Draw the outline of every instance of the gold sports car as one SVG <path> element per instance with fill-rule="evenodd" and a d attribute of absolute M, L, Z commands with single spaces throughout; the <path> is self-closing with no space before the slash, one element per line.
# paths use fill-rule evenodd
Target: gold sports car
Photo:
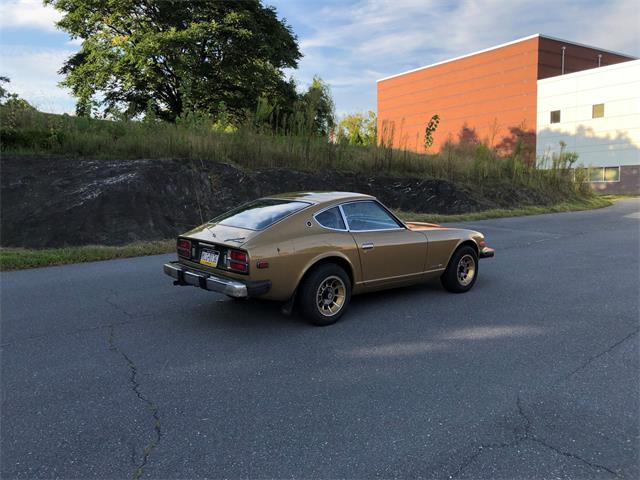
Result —
<path fill-rule="evenodd" d="M 328 325 L 337 321 L 347 308 L 351 295 L 418 283 L 438 276 L 446 290 L 457 293 L 465 292 L 472 288 L 478 277 L 478 258 L 494 257 L 494 250 L 486 246 L 483 234 L 475 231 L 416 222 L 404 223 L 373 196 L 344 192 L 308 192 L 276 195 L 255 200 L 229 211 L 177 238 L 177 260 L 164 265 L 164 272 L 175 279 L 174 285 L 189 285 L 239 298 L 257 297 L 285 302 L 284 310 L 290 312 L 295 304 L 311 322 L 317 325 Z"/>

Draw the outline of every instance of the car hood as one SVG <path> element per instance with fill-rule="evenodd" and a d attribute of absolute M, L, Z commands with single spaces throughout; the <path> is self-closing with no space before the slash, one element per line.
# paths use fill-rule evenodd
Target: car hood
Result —
<path fill-rule="evenodd" d="M 444 227 L 438 224 L 422 222 L 405 222 L 405 224 L 410 230 L 417 231 L 423 230 L 444 229 L 449 229 L 449 227 Z"/>
<path fill-rule="evenodd" d="M 252 230 L 235 227 L 220 224 L 206 223 L 188 232 L 184 233 L 181 237 L 186 237 L 212 243 L 225 245 L 233 247 L 240 247 L 261 232 Z"/>

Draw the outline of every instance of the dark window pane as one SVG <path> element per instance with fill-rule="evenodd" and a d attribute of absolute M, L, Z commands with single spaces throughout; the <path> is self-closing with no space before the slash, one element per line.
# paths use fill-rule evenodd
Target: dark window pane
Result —
<path fill-rule="evenodd" d="M 350 229 L 355 231 L 362 230 L 381 230 L 395 228 L 399 228 L 400 226 L 393 217 L 375 202 L 367 201 L 363 202 L 355 202 L 342 205 Z"/>
<path fill-rule="evenodd" d="M 550 116 L 550 123 L 560 123 L 561 119 L 560 109 L 555 111 L 551 111 Z"/>
<path fill-rule="evenodd" d="M 618 182 L 620 179 L 620 171 L 619 167 L 605 167 L 604 172 L 604 180 L 610 182 Z"/>
<path fill-rule="evenodd" d="M 589 171 L 589 177 L 591 182 L 600 182 L 604 180 L 604 169 L 600 167 L 596 167 L 598 168 L 590 168 Z"/>
<path fill-rule="evenodd" d="M 328 228 L 340 230 L 347 230 L 345 225 L 341 214 L 338 207 L 334 207 L 319 214 L 315 217 L 318 223 L 322 226 Z"/>
<path fill-rule="evenodd" d="M 254 230 L 262 230 L 285 217 L 294 213 L 309 205 L 308 203 L 295 201 L 271 199 L 262 199 L 251 202 L 229 211 L 213 219 L 208 223 L 217 223 L 229 226 Z"/>
<path fill-rule="evenodd" d="M 592 118 L 600 118 L 604 117 L 604 104 L 594 104 L 592 107 Z"/>

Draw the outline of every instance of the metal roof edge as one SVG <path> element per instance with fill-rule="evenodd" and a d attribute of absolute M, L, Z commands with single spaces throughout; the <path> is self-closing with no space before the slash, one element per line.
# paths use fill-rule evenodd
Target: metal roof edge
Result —
<path fill-rule="evenodd" d="M 398 73 L 379 79 L 375 82 L 380 82 L 433 67 L 462 59 L 508 46 L 535 38 L 544 38 L 582 47 L 594 49 L 607 53 L 629 57 L 631 59 L 637 59 L 637 57 L 627 54 L 589 45 L 584 44 L 538 33 L 524 37 L 508 42 L 497 45 L 456 57 Z"/>

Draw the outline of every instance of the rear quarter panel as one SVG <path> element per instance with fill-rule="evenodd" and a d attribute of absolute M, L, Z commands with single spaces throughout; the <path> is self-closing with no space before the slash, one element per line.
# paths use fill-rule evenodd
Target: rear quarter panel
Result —
<path fill-rule="evenodd" d="M 357 282 L 360 276 L 360 267 L 357 247 L 350 233 L 328 230 L 319 226 L 313 218 L 313 214 L 319 209 L 314 206 L 284 220 L 257 235 L 242 247 L 248 251 L 250 256 L 250 280 L 270 280 L 272 284 L 270 292 L 261 298 L 285 301 L 292 296 L 305 273 L 317 262 L 330 257 L 338 257 L 350 265 L 351 274 Z M 256 263 L 263 260 L 269 262 L 269 269 L 256 269 Z"/>

